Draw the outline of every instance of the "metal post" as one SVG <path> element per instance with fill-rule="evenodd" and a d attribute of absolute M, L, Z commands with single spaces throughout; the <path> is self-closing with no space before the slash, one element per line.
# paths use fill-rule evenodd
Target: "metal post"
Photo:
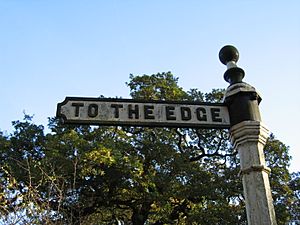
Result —
<path fill-rule="evenodd" d="M 260 96 L 254 87 L 242 81 L 245 74 L 243 70 L 235 65 L 240 55 L 234 46 L 225 46 L 220 50 L 219 57 L 221 62 L 227 66 L 227 70 L 224 75 L 224 79 L 231 84 L 226 91 L 224 101 L 228 107 L 231 124 L 230 134 L 232 144 L 239 154 L 241 167 L 240 174 L 242 177 L 247 216 L 248 225 L 277 225 L 275 214 L 269 181 L 270 168 L 266 167 L 263 149 L 268 137 L 269 131 L 262 123 L 258 106 L 261 100 Z"/>

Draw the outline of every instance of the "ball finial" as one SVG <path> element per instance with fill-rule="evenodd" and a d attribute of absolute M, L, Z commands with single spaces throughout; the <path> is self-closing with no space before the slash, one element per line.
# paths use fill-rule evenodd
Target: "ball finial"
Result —
<path fill-rule="evenodd" d="M 239 57 L 239 53 L 237 49 L 233 46 L 229 45 L 225 45 L 220 51 L 219 54 L 219 58 L 221 62 L 225 65 L 226 65 L 230 62 L 232 62 L 236 63 L 238 61 Z"/>
<path fill-rule="evenodd" d="M 219 58 L 222 63 L 227 66 L 227 70 L 224 74 L 224 79 L 232 85 L 233 84 L 241 82 L 244 77 L 245 73 L 242 68 L 237 67 L 236 62 L 238 61 L 239 57 L 239 53 L 237 49 L 233 46 L 229 45 L 225 45 L 220 51 L 219 54 Z"/>

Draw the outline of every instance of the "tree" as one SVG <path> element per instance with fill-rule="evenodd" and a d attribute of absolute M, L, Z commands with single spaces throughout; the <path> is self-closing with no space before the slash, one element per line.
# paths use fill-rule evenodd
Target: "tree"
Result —
<path fill-rule="evenodd" d="M 129 224 L 137 225 L 142 224 L 247 224 L 241 180 L 238 175 L 239 171 L 239 159 L 228 141 L 228 130 L 218 130 L 123 127 L 101 127 L 64 125 L 56 118 L 49 118 L 50 133 L 44 134 L 44 128 L 34 124 L 29 116 L 25 116 L 25 120 L 14 122 L 15 131 L 10 136 L 0 135 L 1 178 L 0 203 L 1 221 L 11 224 Z M 287 147 L 271 135 L 265 148 L 267 164 L 272 168 L 271 180 L 278 224 L 282 224 L 299 219 L 299 173 L 289 174 L 288 167 L 290 159 Z M 185 92 L 178 84 L 178 79 L 168 72 L 151 75 L 135 76 L 131 75 L 128 84 L 132 98 L 162 100 L 183 100 L 221 102 L 224 90 L 214 90 L 206 95 L 196 89 Z"/>

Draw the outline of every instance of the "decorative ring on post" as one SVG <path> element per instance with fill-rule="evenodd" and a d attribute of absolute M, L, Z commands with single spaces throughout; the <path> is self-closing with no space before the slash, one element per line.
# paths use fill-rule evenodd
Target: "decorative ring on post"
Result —
<path fill-rule="evenodd" d="M 241 169 L 238 175 L 241 176 L 243 176 L 245 174 L 249 174 L 251 172 L 255 171 L 259 172 L 263 171 L 267 173 L 268 174 L 270 174 L 271 170 L 270 168 L 264 165 L 253 165 L 247 168 Z"/>

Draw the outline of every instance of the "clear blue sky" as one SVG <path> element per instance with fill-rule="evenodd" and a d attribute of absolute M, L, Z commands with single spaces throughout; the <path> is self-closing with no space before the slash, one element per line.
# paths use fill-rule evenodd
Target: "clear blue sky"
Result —
<path fill-rule="evenodd" d="M 179 83 L 186 91 L 193 87 L 208 93 L 213 88 L 225 88 L 229 85 L 223 80 L 223 74 L 227 68 L 219 62 L 218 53 L 221 47 L 227 44 L 235 45 L 239 49 L 240 57 L 238 65 L 246 71 L 245 81 L 257 88 L 262 96 L 261 111 L 264 122 L 277 137 L 290 147 L 290 152 L 293 157 L 291 171 L 300 171 L 300 121 L 299 117 L 300 103 L 300 0 L 268 1 L 253 0 L 233 1 L 166 0 L 142 1 L 133 0 L 105 1 L 74 1 L 0 0 L 0 99 L 1 103 L 0 120 L 0 130 L 11 132 L 11 120 L 22 120 L 24 109 L 27 114 L 34 115 L 34 121 L 39 124 L 47 125 L 47 118 L 55 115 L 57 103 L 63 101 L 66 96 L 96 97 L 102 95 L 109 97 L 121 96 L 125 98 L 129 97 L 129 90 L 125 84 L 129 79 L 129 73 L 139 75 L 170 71 L 179 78 Z"/>

